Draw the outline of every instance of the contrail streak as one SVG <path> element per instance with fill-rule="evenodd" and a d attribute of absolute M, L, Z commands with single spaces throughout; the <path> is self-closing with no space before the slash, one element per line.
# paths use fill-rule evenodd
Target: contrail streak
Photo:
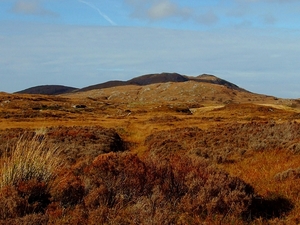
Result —
<path fill-rule="evenodd" d="M 101 10 L 94 5 L 88 2 L 81 0 L 77 0 L 80 2 L 87 5 L 88 6 L 94 9 L 108 22 L 112 25 L 115 25 L 113 26 L 118 25 L 113 21 L 108 17 L 108 16 L 103 13 L 102 12 Z"/>

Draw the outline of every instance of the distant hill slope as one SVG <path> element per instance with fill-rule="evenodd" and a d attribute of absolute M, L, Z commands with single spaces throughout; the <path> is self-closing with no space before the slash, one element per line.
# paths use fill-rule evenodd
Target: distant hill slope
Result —
<path fill-rule="evenodd" d="M 130 85 L 137 85 L 141 86 L 158 83 L 175 82 L 184 82 L 189 80 L 190 79 L 182 75 L 175 73 L 161 73 L 159 74 L 149 74 L 136 77 L 127 81 L 110 81 L 90 86 L 80 89 L 77 90 L 77 92 L 81 92 L 88 91 L 96 89 L 101 89 L 114 87 Z"/>
<path fill-rule="evenodd" d="M 55 95 L 69 93 L 73 91 L 77 90 L 77 88 L 60 85 L 42 85 L 38 86 L 32 87 L 15 93 L 24 94 L 40 94 L 51 95 Z"/>
<path fill-rule="evenodd" d="M 79 89 L 74 92 L 83 92 L 92 90 L 97 89 L 111 88 L 112 87 L 122 86 L 126 85 L 126 82 L 124 81 L 109 81 L 104 83 L 93 85 Z"/>
<path fill-rule="evenodd" d="M 189 105 L 189 107 L 196 108 L 200 107 L 200 105 L 225 105 L 231 103 L 257 103 L 262 104 L 267 102 L 271 104 L 282 104 L 281 99 L 260 94 L 253 93 L 240 88 L 235 85 L 213 76 L 204 76 L 197 77 L 184 82 L 175 82 L 155 83 L 147 85 L 122 85 L 113 87 L 80 92 L 74 92 L 67 95 L 69 98 L 83 99 L 87 98 L 102 102 L 103 101 L 107 101 L 121 104 L 138 105 L 162 105 L 166 104 L 172 106 L 179 104 Z"/>
<path fill-rule="evenodd" d="M 245 91 L 244 89 L 240 88 L 236 85 L 225 80 L 219 78 L 213 75 L 205 74 L 200 75 L 196 77 L 189 76 L 183 75 L 176 73 L 160 73 L 158 74 L 150 74 L 144 75 L 131 79 L 127 81 L 111 81 L 103 83 L 90 86 L 80 89 L 79 89 L 74 92 L 81 92 L 93 90 L 98 89 L 110 88 L 114 87 L 130 85 L 134 85 L 143 86 L 147 85 L 160 83 L 177 82 L 183 82 L 192 81 L 209 83 L 222 85 L 232 89 L 243 91 Z"/>
<path fill-rule="evenodd" d="M 206 74 L 202 74 L 194 78 L 195 77 L 190 77 L 189 80 L 193 80 L 199 82 L 205 82 L 215 84 L 222 85 L 232 89 L 244 91 L 246 91 L 247 90 L 243 89 L 232 83 L 217 77 L 213 75 Z"/>

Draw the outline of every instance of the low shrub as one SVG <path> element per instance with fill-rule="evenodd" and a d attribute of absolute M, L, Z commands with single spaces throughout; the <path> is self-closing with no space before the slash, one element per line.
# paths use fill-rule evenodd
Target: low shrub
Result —
<path fill-rule="evenodd" d="M 71 171 L 65 170 L 61 170 L 56 178 L 53 182 L 50 189 L 51 199 L 54 202 L 59 202 L 59 204 L 65 208 L 68 207 L 73 206 L 81 202 L 84 196 L 85 192 L 85 188 L 83 182 L 82 184 L 82 180 Z"/>
<path fill-rule="evenodd" d="M 184 214 L 186 219 L 199 218 L 203 220 L 213 214 L 226 216 L 229 215 L 239 217 L 243 212 L 247 211 L 255 195 L 252 187 L 239 179 L 231 177 L 227 174 L 212 167 L 202 160 L 185 157 L 173 157 L 167 160 L 155 159 L 140 159 L 135 155 L 128 153 L 109 153 L 107 154 L 98 156 L 90 166 L 85 170 L 85 175 L 89 180 L 89 189 L 84 199 L 84 203 L 93 218 L 108 224 L 114 224 L 118 218 L 131 218 L 130 222 L 137 221 L 132 224 L 166 224 L 175 223 L 184 218 L 180 215 Z"/>
<path fill-rule="evenodd" d="M 197 127 L 189 127 L 158 131 L 145 138 L 146 153 L 150 157 L 156 155 L 159 157 L 168 157 L 174 155 L 191 154 L 204 158 L 212 162 L 221 163 L 231 163 L 244 157 L 244 154 L 253 151 L 278 150 L 282 150 L 289 149 L 293 154 L 298 154 L 300 150 L 299 137 L 300 124 L 296 122 L 291 122 L 277 123 L 271 121 L 267 122 L 253 122 L 244 124 L 240 123 L 219 125 L 206 130 L 203 130 Z"/>
<path fill-rule="evenodd" d="M 28 181 L 20 181 L 17 185 L 13 186 L 8 186 L 1 188 L 0 193 L 0 209 L 1 207 L 0 219 L 18 218 L 27 215 L 40 213 L 44 213 L 47 207 L 50 202 L 50 196 L 47 185 L 43 182 L 39 182 L 36 180 L 30 180 Z"/>

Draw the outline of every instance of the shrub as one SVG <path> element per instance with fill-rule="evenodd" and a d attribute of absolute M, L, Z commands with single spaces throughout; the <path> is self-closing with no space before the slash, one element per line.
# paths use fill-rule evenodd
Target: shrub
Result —
<path fill-rule="evenodd" d="M 21 218 L 10 219 L 4 220 L 0 220 L 0 225 L 8 225 L 6 224 L 13 225 L 21 225 L 19 224 L 26 225 L 37 225 L 46 224 L 48 223 L 48 219 L 47 215 L 39 214 L 30 214 L 32 215 L 27 215 Z"/>
<path fill-rule="evenodd" d="M 84 198 L 84 205 L 88 208 L 89 214 L 89 221 L 92 218 L 107 224 L 119 224 L 118 218 L 125 218 L 134 224 L 174 224 L 180 221 L 188 221 L 194 218 L 203 220 L 212 215 L 234 216 L 239 217 L 242 213 L 247 211 L 255 194 L 253 188 L 241 180 L 210 166 L 203 160 L 196 158 L 174 156 L 168 159 L 155 158 L 149 159 L 140 159 L 135 155 L 128 153 L 108 153 L 97 157 L 92 164 L 86 169 L 85 173 L 86 179 L 89 179 L 89 187 L 87 190 L 87 194 Z"/>
<path fill-rule="evenodd" d="M 61 206 L 66 207 L 73 206 L 77 204 L 81 201 L 84 196 L 84 192 L 85 192 L 84 186 L 80 178 L 72 173 L 72 171 L 61 170 L 58 175 L 56 179 L 53 181 L 53 185 L 51 185 L 50 194 L 51 192 L 52 201 L 57 202 L 59 202 Z"/>
<path fill-rule="evenodd" d="M 147 182 L 146 180 L 146 169 L 144 163 L 135 155 L 128 153 L 109 153 L 107 154 L 103 154 L 96 157 L 91 166 L 86 169 L 85 173 L 87 176 L 86 180 L 89 184 L 88 189 L 92 189 L 85 199 L 86 205 L 93 208 L 102 205 L 112 207 L 118 204 L 126 204 L 130 201 L 143 193 L 144 187 Z"/>
<path fill-rule="evenodd" d="M 55 145 L 59 145 L 62 150 L 62 154 L 65 160 L 71 164 L 78 162 L 80 160 L 89 163 L 96 157 L 101 154 L 105 153 L 121 151 L 125 151 L 125 144 L 117 132 L 113 129 L 104 128 L 99 126 L 73 126 L 71 127 L 54 127 L 50 128 L 47 135 L 49 143 L 51 143 Z"/>
<path fill-rule="evenodd" d="M 159 189 L 165 197 L 163 201 L 170 202 L 175 202 L 176 210 L 180 212 L 184 212 L 193 217 L 197 216 L 201 216 L 204 218 L 211 215 L 225 215 L 229 214 L 237 216 L 246 211 L 251 204 L 252 198 L 255 196 L 253 188 L 238 178 L 229 176 L 228 174 L 210 166 L 203 160 L 195 158 L 177 156 L 170 158 L 168 163 L 159 168 L 159 162 L 154 162 L 155 168 L 150 171 L 154 170 L 157 174 L 156 176 L 158 180 L 154 183 L 158 184 Z"/>
<path fill-rule="evenodd" d="M 6 186 L 0 190 L 0 209 L 1 207 L 0 215 L 0 219 L 16 218 L 25 216 L 26 215 L 40 213 L 44 213 L 46 208 L 50 202 L 50 196 L 48 190 L 48 188 L 45 183 L 39 182 L 35 180 L 31 180 L 29 181 L 24 181 L 20 182 L 15 186 Z"/>
<path fill-rule="evenodd" d="M 11 186 L 7 186 L 7 187 L 1 189 L 0 194 L 0 219 L 3 220 L 9 218 L 13 218 L 19 216 L 21 216 L 23 214 L 22 209 L 24 209 L 25 203 L 24 199 L 20 196 L 19 196 L 17 191 L 15 187 Z"/>
<path fill-rule="evenodd" d="M 259 122 L 228 124 L 219 125 L 206 130 L 201 130 L 200 128 L 194 127 L 174 128 L 176 129 L 158 131 L 146 137 L 144 144 L 146 147 L 146 152 L 149 156 L 168 157 L 172 155 L 181 155 L 187 153 L 187 154 L 196 155 L 216 163 L 231 163 L 242 158 L 243 154 L 253 151 L 278 150 L 289 149 L 295 154 L 300 152 L 299 135 L 300 124 L 296 122 L 275 123 L 270 121 L 268 122 Z"/>

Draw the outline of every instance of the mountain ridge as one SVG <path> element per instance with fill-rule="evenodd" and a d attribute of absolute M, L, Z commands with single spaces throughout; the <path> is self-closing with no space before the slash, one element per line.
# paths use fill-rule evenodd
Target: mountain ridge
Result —
<path fill-rule="evenodd" d="M 14 93 L 23 94 L 36 94 L 55 95 L 71 93 L 76 92 L 83 92 L 98 89 L 103 89 L 121 86 L 135 85 L 140 86 L 144 86 L 153 84 L 173 82 L 178 83 L 190 81 L 200 82 L 207 83 L 215 84 L 225 86 L 231 89 L 243 91 L 247 91 L 232 83 L 218 77 L 214 75 L 208 74 L 204 74 L 196 76 L 192 76 L 182 75 L 178 73 L 170 73 L 165 72 L 161 73 L 156 73 L 143 75 L 130 79 L 126 81 L 114 80 L 109 81 L 81 88 L 78 88 L 60 85 L 42 85 L 31 87 Z"/>

